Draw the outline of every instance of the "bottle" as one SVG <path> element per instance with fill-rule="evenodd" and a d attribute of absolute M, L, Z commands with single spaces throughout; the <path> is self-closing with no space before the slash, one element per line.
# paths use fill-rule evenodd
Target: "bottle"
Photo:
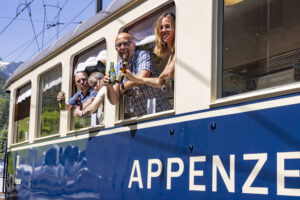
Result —
<path fill-rule="evenodd" d="M 123 60 L 122 67 L 121 66 L 120 71 L 125 72 L 127 68 L 128 64 L 129 63 L 125 60 L 124 62 Z"/>
<path fill-rule="evenodd" d="M 83 107 L 82 106 L 81 96 L 79 94 L 77 97 L 77 108 L 80 110 L 82 110 Z"/>
<path fill-rule="evenodd" d="M 127 61 L 123 61 L 122 66 L 121 66 L 116 78 L 116 82 L 121 83 L 123 80 L 123 74 L 126 70 L 128 63 Z"/>
<path fill-rule="evenodd" d="M 60 110 L 65 110 L 65 99 L 63 98 L 59 103 Z M 62 91 L 61 92 L 61 93 L 64 97 L 64 92 Z"/>
<path fill-rule="evenodd" d="M 112 86 L 114 84 L 116 79 L 116 75 L 114 67 L 114 62 L 110 62 L 110 66 L 109 75 L 110 77 L 109 82 Z"/>

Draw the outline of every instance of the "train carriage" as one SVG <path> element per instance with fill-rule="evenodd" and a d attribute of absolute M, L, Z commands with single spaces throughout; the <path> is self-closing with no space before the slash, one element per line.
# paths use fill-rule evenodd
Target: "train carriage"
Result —
<path fill-rule="evenodd" d="M 300 199 L 300 142 L 299 125 L 300 111 L 299 58 L 300 40 L 298 35 L 300 24 L 300 2 L 296 0 L 212 0 L 208 1 L 188 0 L 115 0 L 106 8 L 19 67 L 6 83 L 5 88 L 10 94 L 8 149 L 6 164 L 6 199 L 13 199 L 223 199 L 281 199 L 287 200 Z M 94 115 L 83 117 L 73 117 L 73 111 L 61 111 L 56 100 L 57 93 L 63 91 L 68 100 L 76 91 L 73 75 L 79 70 L 108 72 L 110 63 L 119 61 L 114 42 L 117 34 L 124 31 L 132 34 L 138 49 L 149 50 L 159 71 L 163 70 L 166 60 L 157 58 L 152 52 L 154 45 L 154 25 L 158 17 L 165 12 L 176 14 L 175 63 L 174 81 L 165 92 L 172 109 L 161 112 L 150 110 L 143 116 L 130 116 L 124 107 L 126 100 L 121 96 L 120 103 L 114 107 L 106 97 L 103 108 L 103 120 L 99 121 Z"/>

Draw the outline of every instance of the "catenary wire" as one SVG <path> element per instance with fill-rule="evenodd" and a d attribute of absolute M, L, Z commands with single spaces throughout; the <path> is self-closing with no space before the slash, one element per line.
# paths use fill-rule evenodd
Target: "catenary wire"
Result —
<path fill-rule="evenodd" d="M 76 16 L 75 16 L 67 23 L 66 24 L 60 31 L 61 32 L 65 29 L 71 24 L 74 23 L 73 21 L 88 8 L 94 1 L 95 0 L 93 0 L 89 2 L 86 7 L 85 7 L 81 10 L 80 10 Z M 56 34 L 55 36 L 51 38 L 46 42 L 45 46 L 47 46 L 55 37 L 56 39 Z M 28 60 L 28 58 L 30 58 L 34 56 L 38 51 L 35 52 L 29 56 L 28 57 L 26 60 Z M 20 55 L 15 59 L 18 60 L 19 58 L 22 54 Z M 77 23 L 82 23 L 80 22 L 74 22 Z M 42 32 L 43 31 L 39 32 L 42 33 Z M 25 52 L 24 50 L 23 54 L 24 52 Z"/>
<path fill-rule="evenodd" d="M 4 28 L 0 31 L 0 35 L 10 26 L 21 13 L 29 6 L 30 6 L 30 4 L 35 0 L 33 0 L 27 4 L 22 10 L 21 8 L 21 11 L 16 13 L 16 15 Z"/>
<path fill-rule="evenodd" d="M 28 5 L 27 8 L 30 19 L 30 20 L 34 34 L 36 43 L 37 43 L 37 46 L 40 52 L 40 49 L 36 34 L 34 25 L 32 21 L 32 16 L 31 18 L 32 14 L 31 16 L 31 10 L 29 6 L 27 2 L 27 0 L 25 0 L 26 4 L 27 5 Z"/>

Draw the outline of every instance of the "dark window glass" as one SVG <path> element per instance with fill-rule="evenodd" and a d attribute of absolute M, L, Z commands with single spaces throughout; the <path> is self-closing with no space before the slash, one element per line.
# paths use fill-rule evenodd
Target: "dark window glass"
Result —
<path fill-rule="evenodd" d="M 219 96 L 223 97 L 287 84 L 300 81 L 300 1 L 294 0 L 223 0 L 224 5 L 223 10 L 219 13 L 223 13 L 223 42 L 222 46 L 223 60 L 222 66 L 221 91 L 219 91 Z"/>
<path fill-rule="evenodd" d="M 31 85 L 30 83 L 26 85 L 17 90 L 16 95 L 15 111 L 14 124 L 15 133 L 14 142 L 17 143 L 21 142 L 26 141 L 28 140 L 29 130 L 30 107 L 31 95 Z"/>

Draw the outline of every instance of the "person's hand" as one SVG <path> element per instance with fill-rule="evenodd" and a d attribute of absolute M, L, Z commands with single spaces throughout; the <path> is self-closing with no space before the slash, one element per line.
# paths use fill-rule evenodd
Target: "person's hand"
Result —
<path fill-rule="evenodd" d="M 82 116 L 82 111 L 76 108 L 74 111 L 74 116 L 78 117 Z"/>
<path fill-rule="evenodd" d="M 64 93 L 63 92 L 59 92 L 57 96 L 57 101 L 60 102 L 65 99 Z"/>
<path fill-rule="evenodd" d="M 82 104 L 82 108 L 84 109 L 88 106 L 94 101 L 95 97 L 91 97 L 91 98 L 87 100 L 87 101 Z"/>
<path fill-rule="evenodd" d="M 135 76 L 129 71 L 131 70 L 126 70 L 123 74 L 123 76 L 127 78 L 129 80 L 137 83 L 141 83 L 141 81 Z"/>
<path fill-rule="evenodd" d="M 102 80 L 103 85 L 109 87 L 107 86 L 112 86 L 109 84 L 109 80 L 110 78 L 108 74 L 107 74 L 102 78 L 101 82 Z"/>
<path fill-rule="evenodd" d="M 100 89 L 104 86 L 104 82 L 103 77 L 100 81 Z M 99 91 L 98 90 L 98 92 L 99 92 Z"/>

